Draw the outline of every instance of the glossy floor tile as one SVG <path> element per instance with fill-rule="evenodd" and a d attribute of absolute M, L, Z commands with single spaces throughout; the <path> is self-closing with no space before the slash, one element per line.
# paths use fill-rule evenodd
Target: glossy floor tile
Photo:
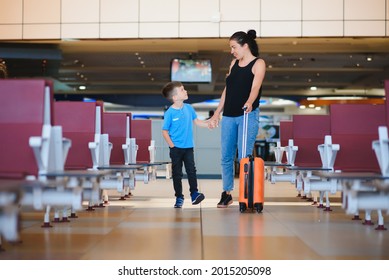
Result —
<path fill-rule="evenodd" d="M 53 228 L 41 228 L 44 213 L 22 208 L 21 242 L 16 244 L 3 242 L 2 247 L 5 251 L 0 252 L 0 260 L 49 260 L 117 260 L 126 259 L 149 260 L 231 260 L 235 259 L 270 260 L 322 260 L 353 259 L 372 260 L 389 259 L 389 231 L 377 231 L 374 226 L 364 226 L 361 221 L 353 221 L 351 216 L 347 215 L 341 207 L 339 194 L 330 197 L 332 212 L 325 212 L 303 199 L 296 197 L 296 191 L 291 183 L 278 183 L 273 185 L 267 182 L 265 188 L 265 205 L 262 213 L 240 213 L 237 201 L 237 189 L 234 193 L 234 203 L 226 209 L 216 208 L 221 191 L 221 180 L 199 180 L 199 187 L 206 197 L 200 205 L 191 205 L 188 192 L 188 185 L 184 182 L 185 203 L 183 209 L 174 209 L 172 180 L 159 179 L 148 184 L 138 182 L 131 198 L 123 201 L 115 191 L 109 191 L 110 201 L 108 206 L 90 211 L 80 211 L 77 218 L 65 223 L 53 223 Z M 376 213 L 372 213 L 373 221 L 377 220 Z M 387 217 L 386 227 L 389 227 L 388 216 Z"/>

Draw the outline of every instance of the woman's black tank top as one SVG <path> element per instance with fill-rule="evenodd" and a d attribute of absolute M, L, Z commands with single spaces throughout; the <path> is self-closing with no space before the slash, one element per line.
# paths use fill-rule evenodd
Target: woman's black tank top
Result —
<path fill-rule="evenodd" d="M 254 77 L 254 75 L 252 72 L 252 68 L 254 64 L 258 58 L 257 57 L 246 66 L 241 68 L 238 64 L 239 62 L 237 59 L 231 70 L 230 74 L 226 77 L 226 92 L 224 105 L 223 116 L 234 117 L 243 115 L 243 110 L 242 108 L 246 102 L 250 94 Z M 252 110 L 258 108 L 262 90 L 262 85 L 258 95 L 252 106 Z"/>

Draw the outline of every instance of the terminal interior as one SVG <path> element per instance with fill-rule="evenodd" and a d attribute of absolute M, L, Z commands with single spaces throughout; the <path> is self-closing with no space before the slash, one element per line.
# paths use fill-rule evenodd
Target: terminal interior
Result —
<path fill-rule="evenodd" d="M 174 196 L 172 182 L 164 165 L 158 166 L 148 178 L 137 180 L 125 197 L 117 190 L 109 188 L 103 194 L 109 198 L 103 206 L 91 208 L 89 202 L 84 200 L 76 216 L 63 219 L 61 210 L 53 206 L 49 221 L 45 215 L 47 208 L 35 209 L 33 204 L 18 205 L 18 237 L 8 240 L 2 236 L 0 260 L 62 259 L 83 260 L 149 259 L 154 260 L 184 259 L 189 260 L 251 259 L 286 260 L 374 260 L 389 259 L 389 234 L 387 230 L 388 193 L 385 179 L 374 180 L 374 192 L 370 188 L 367 194 L 378 197 L 376 203 L 382 203 L 385 207 L 368 205 L 369 217 L 358 203 L 360 218 L 346 208 L 342 191 L 314 190 L 308 198 L 304 191 L 298 190 L 295 182 L 279 179 L 278 175 L 290 175 L 283 166 L 275 171 L 269 166 L 265 169 L 269 175 L 264 182 L 265 200 L 262 212 L 240 213 L 238 199 L 239 178 L 237 173 L 233 195 L 234 203 L 226 209 L 215 208 L 222 190 L 220 174 L 220 130 L 212 131 L 196 128 L 194 133 L 196 142 L 196 161 L 199 178 L 199 188 L 206 198 L 199 206 L 191 205 L 186 180 L 184 184 L 186 199 L 183 209 L 174 209 Z M 0 77 L 6 79 L 45 79 L 52 85 L 53 103 L 68 101 L 101 104 L 101 113 L 130 113 L 133 120 L 148 121 L 150 126 L 150 136 L 154 143 L 156 161 L 169 162 L 168 149 L 160 133 L 163 113 L 168 105 L 160 93 L 162 86 L 171 79 L 171 61 L 176 58 L 191 60 L 208 59 L 212 62 L 212 78 L 210 83 L 185 83 L 190 102 L 203 120 L 217 106 L 231 58 L 227 38 L 221 39 L 189 39 L 95 40 L 6 42 L 0 42 Z M 366 115 L 359 116 L 362 128 L 356 129 L 353 122 L 347 123 L 345 128 L 352 127 L 349 138 L 343 139 L 340 121 L 336 118 L 339 138 L 333 138 L 327 151 L 334 157 L 336 140 L 343 141 L 335 161 L 329 167 L 345 166 L 353 171 L 375 172 L 387 177 L 387 155 L 379 163 L 372 149 L 372 141 L 379 140 L 378 126 L 387 124 L 386 114 L 389 72 L 389 38 L 264 38 L 258 40 L 261 56 L 266 62 L 267 68 L 261 105 L 260 128 L 253 153 L 268 162 L 276 162 L 279 145 L 292 148 L 293 144 L 282 138 L 282 123 L 297 123 L 298 118 L 311 116 L 329 118 L 337 109 L 342 117 L 345 111 L 338 109 L 341 105 L 366 106 Z M 370 168 L 362 170 L 349 166 L 342 156 L 346 146 L 365 138 L 369 134 L 365 144 L 370 153 L 366 159 L 363 149 L 349 154 L 349 161 L 371 163 Z M 315 136 L 316 146 L 309 153 L 317 158 L 315 166 L 325 166 L 316 145 L 325 143 L 324 135 Z M 322 121 L 301 120 L 308 126 L 301 128 L 300 139 L 306 139 L 305 131 L 313 131 Z M 141 156 L 148 162 L 148 145 L 139 137 L 138 161 Z M 296 163 L 300 163 L 304 152 L 303 140 L 297 144 Z M 348 195 L 352 198 L 361 194 L 350 187 Z M 370 115 L 379 125 L 373 127 L 368 123 Z M 326 193 L 323 201 L 319 201 L 319 192 Z M 381 143 L 388 143 L 383 132 Z M 135 177 L 144 175 L 139 169 Z M 53 227 L 41 227 L 48 222 Z M 54 210 L 61 215 L 53 217 Z"/>

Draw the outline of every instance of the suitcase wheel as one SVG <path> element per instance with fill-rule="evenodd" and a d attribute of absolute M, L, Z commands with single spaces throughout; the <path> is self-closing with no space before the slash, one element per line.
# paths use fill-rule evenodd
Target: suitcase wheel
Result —
<path fill-rule="evenodd" d="M 245 203 L 239 203 L 239 209 L 241 213 L 245 212 L 247 208 Z"/>
<path fill-rule="evenodd" d="M 257 212 L 257 213 L 261 213 L 263 209 L 263 204 L 261 203 L 255 203 L 254 206 Z"/>

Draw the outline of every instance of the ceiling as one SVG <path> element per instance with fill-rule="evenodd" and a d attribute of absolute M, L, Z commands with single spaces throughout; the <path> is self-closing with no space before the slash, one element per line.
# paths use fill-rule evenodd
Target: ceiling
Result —
<path fill-rule="evenodd" d="M 212 82 L 208 84 L 184 84 L 189 94 L 189 102 L 198 102 L 219 97 L 224 87 L 224 82 L 232 56 L 229 52 L 228 38 L 211 39 L 145 39 L 123 40 L 94 40 L 1 42 L 0 47 L 0 58 L 7 67 L 7 77 L 36 77 L 43 76 L 50 77 L 54 80 L 56 99 L 79 100 L 86 97 L 129 106 L 146 107 L 155 106 L 160 107 L 169 103 L 160 94 L 162 86 L 170 81 L 170 63 L 172 58 L 201 58 L 212 59 Z M 258 38 L 261 56 L 267 64 L 267 70 L 263 85 L 263 96 L 300 101 L 308 96 L 349 96 L 382 97 L 384 80 L 389 78 L 389 38 Z M 317 87 L 315 91 L 310 90 L 311 85 Z M 78 86 L 86 86 L 86 90 L 81 90 Z"/>

